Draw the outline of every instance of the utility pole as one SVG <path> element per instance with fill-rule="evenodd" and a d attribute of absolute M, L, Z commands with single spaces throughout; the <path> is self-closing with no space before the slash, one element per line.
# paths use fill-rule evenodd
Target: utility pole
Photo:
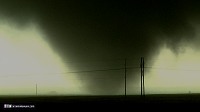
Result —
<path fill-rule="evenodd" d="M 144 78 L 144 57 L 141 57 L 141 61 L 140 65 L 141 69 L 141 96 L 144 96 L 145 95 L 145 91 Z"/>
<path fill-rule="evenodd" d="M 125 70 L 124 68 L 125 72 L 125 78 L 124 76 L 125 80 L 125 97 L 126 95 L 126 58 L 125 61 L 124 65 L 125 67 L 124 66 Z"/>
<path fill-rule="evenodd" d="M 143 59 L 143 68 L 142 66 L 143 70 L 143 96 L 145 96 L 145 86 L 144 73 L 144 56 Z"/>
<path fill-rule="evenodd" d="M 37 95 L 37 82 L 36 84 L 36 97 Z"/>
<path fill-rule="evenodd" d="M 141 56 L 141 61 L 140 65 L 141 71 L 141 97 L 143 94 L 143 77 L 142 68 L 143 58 Z"/>

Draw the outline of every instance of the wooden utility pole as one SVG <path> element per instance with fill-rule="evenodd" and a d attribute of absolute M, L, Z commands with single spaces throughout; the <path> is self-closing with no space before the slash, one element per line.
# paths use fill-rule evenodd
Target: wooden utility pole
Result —
<path fill-rule="evenodd" d="M 142 66 L 143 70 L 143 94 L 145 97 L 145 86 L 144 73 L 144 56 L 143 59 L 143 68 Z"/>
<path fill-rule="evenodd" d="M 144 78 L 144 57 L 141 57 L 141 65 L 140 63 L 141 71 L 141 96 L 144 96 L 145 95 L 145 91 Z"/>
<path fill-rule="evenodd" d="M 36 85 L 36 96 L 37 94 L 37 83 Z"/>
<path fill-rule="evenodd" d="M 125 67 L 124 66 L 125 70 L 124 68 L 125 72 L 125 97 L 126 95 L 126 58 L 125 61 L 124 65 Z"/>

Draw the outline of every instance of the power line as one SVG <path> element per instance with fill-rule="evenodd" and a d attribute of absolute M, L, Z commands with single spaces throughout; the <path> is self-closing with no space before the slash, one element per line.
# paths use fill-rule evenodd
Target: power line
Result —
<path fill-rule="evenodd" d="M 110 69 L 100 69 L 90 70 L 76 71 L 66 72 L 50 73 L 36 73 L 34 76 L 40 76 L 42 74 L 50 76 L 49 75 L 63 74 L 67 74 L 80 73 L 86 73 L 99 72 L 114 71 L 124 70 L 124 68 L 112 68 Z M 190 69 L 184 69 L 168 68 L 152 67 L 145 67 L 143 68 L 150 69 L 154 69 L 169 70 L 184 71 L 200 71 L 200 70 Z M 27 76 L 32 76 L 33 73 L 23 73 L 13 74 L 5 73 L 9 75 L 0 76 L 1 77 L 12 77 Z M 141 67 L 126 67 L 126 70 L 134 69 L 138 69 Z M 29 74 L 30 74 L 32 75 L 26 75 Z M 38 75 L 36 74 L 40 74 L 40 75 Z M 22 74 L 24 75 L 19 75 Z"/>
<path fill-rule="evenodd" d="M 183 71 L 200 71 L 200 70 L 194 69 L 182 69 L 172 68 L 168 68 L 154 67 L 146 67 L 144 68 L 151 69 L 159 69 L 166 70 L 170 70 Z"/>
<path fill-rule="evenodd" d="M 114 71 L 124 70 L 123 66 L 122 68 L 118 68 L 104 69 L 87 70 L 79 71 L 64 72 L 50 73 L 35 73 L 38 74 L 42 74 L 46 75 L 50 76 L 48 75 L 64 74 L 80 73 L 86 73 L 99 72 Z M 182 69 L 172 68 L 168 68 L 152 67 L 145 67 L 143 68 L 150 69 L 156 69 L 169 70 L 184 71 L 200 71 L 200 70 L 190 69 Z M 10 77 L 14 76 L 12 77 L 25 76 L 33 76 L 32 74 L 34 73 L 24 73 L 12 74 L 12 75 L 8 73 L 5 74 L 9 74 L 8 75 L 0 76 L 1 77 Z M 126 67 L 126 70 L 135 69 L 139 69 L 140 67 L 135 66 L 133 67 Z M 36 76 L 41 76 L 39 75 L 33 75 Z M 31 74 L 32 75 L 27 75 L 27 74 Z M 22 74 L 24 75 L 19 75 Z"/>
<path fill-rule="evenodd" d="M 63 72 L 66 73 L 79 73 L 92 72 L 98 72 L 109 71 L 122 70 L 125 68 L 116 68 L 114 69 L 102 69 L 94 70 L 82 71 L 68 72 Z"/>
<path fill-rule="evenodd" d="M 38 73 L 38 74 L 42 74 L 46 75 L 47 74 L 49 77 L 49 75 L 64 74 L 80 73 L 86 73 L 99 72 L 114 71 L 124 70 L 124 67 L 118 67 L 120 68 L 115 67 L 117 68 L 102 69 L 87 70 L 77 71 L 69 71 L 63 72 L 51 73 Z M 175 70 L 190 71 L 200 71 L 200 70 L 190 69 L 183 69 L 171 68 L 161 67 L 163 68 L 159 67 L 150 66 L 146 66 L 143 68 L 150 69 L 156 69 L 171 70 Z M 0 76 L 1 77 L 10 77 L 15 76 L 13 77 L 24 76 L 33 76 L 32 74 L 34 73 L 19 73 L 15 74 L 9 73 L 11 74 L 7 73 L 5 73 L 9 75 Z M 134 69 L 138 69 L 141 67 L 137 66 L 128 66 L 126 63 L 126 70 Z M 34 76 L 37 76 L 37 73 L 36 72 Z M 127 63 L 127 58 L 126 61 Z M 32 75 L 27 75 L 30 74 Z M 24 75 L 21 75 L 22 74 Z"/>
<path fill-rule="evenodd" d="M 111 71 L 124 70 L 124 68 L 113 68 L 111 69 L 100 69 L 92 70 L 78 71 L 67 72 L 53 73 L 39 73 L 42 74 L 48 74 L 48 77 L 50 75 L 61 74 L 74 73 L 81 73 L 94 72 L 100 72 Z M 16 74 L 14 75 L 13 73 L 12 76 L 13 76 L 17 77 L 20 76 L 30 76 L 30 75 L 26 75 L 29 73 L 25 74 L 27 73 L 22 73 L 25 75 L 18 75 L 16 76 Z M 0 76 L 1 77 L 11 77 L 11 75 L 5 75 L 4 76 Z M 34 75 L 31 75 L 31 77 L 32 76 Z"/>

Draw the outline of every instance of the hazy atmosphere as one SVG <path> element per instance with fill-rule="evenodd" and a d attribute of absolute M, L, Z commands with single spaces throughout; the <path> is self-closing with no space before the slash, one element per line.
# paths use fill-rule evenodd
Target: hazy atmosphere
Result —
<path fill-rule="evenodd" d="M 145 64 L 145 84 L 146 94 L 175 93 L 199 93 L 200 91 L 200 33 L 200 12 L 199 3 L 183 0 L 162 0 L 158 1 L 150 0 L 137 0 L 130 2 L 123 0 L 124 1 L 109 0 L 101 1 L 97 0 L 93 1 L 75 0 L 0 0 L 0 91 L 0 95 L 35 95 L 37 85 L 37 95 L 113 95 L 124 94 L 124 61 L 127 60 L 127 94 L 140 94 L 140 58 L 144 56 Z"/>

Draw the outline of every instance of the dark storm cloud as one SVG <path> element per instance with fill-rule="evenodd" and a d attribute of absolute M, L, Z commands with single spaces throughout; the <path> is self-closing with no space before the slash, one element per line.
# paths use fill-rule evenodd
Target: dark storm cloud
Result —
<path fill-rule="evenodd" d="M 122 1 L 84 1 L 44 0 L 39 1 L 35 0 L 33 1 L 27 0 L 19 0 L 10 2 L 6 1 L 1 2 L 0 9 L 3 16 L 10 19 L 23 26 L 26 23 L 32 18 L 36 19 L 39 24 L 47 35 L 48 39 L 55 51 L 59 53 L 65 61 L 78 62 L 87 62 L 87 60 L 101 60 L 105 62 L 100 64 L 102 68 L 117 68 L 116 64 L 109 64 L 104 60 L 129 58 L 127 59 L 138 59 L 142 56 L 149 59 L 155 55 L 162 44 L 167 43 L 167 46 L 177 53 L 178 53 L 181 42 L 191 42 L 195 35 L 194 28 L 188 21 L 192 18 L 199 18 L 197 5 L 196 3 L 170 0 L 166 1 L 160 0 L 159 2 L 151 0 L 148 1 L 140 0 L 130 2 Z M 104 93 L 103 89 L 112 89 L 112 93 L 118 90 L 119 85 L 123 84 L 124 79 L 120 78 L 112 79 L 116 76 L 116 73 L 108 73 L 101 72 L 97 73 L 89 73 L 89 75 L 79 75 L 91 85 L 88 89 L 92 91 L 97 89 L 97 93 Z M 85 63 L 74 66 L 70 65 L 74 71 L 100 69 L 94 66 L 86 67 Z M 100 80 L 102 76 L 106 77 L 107 82 Z M 129 64 L 133 64 L 135 66 L 140 66 L 135 63 L 129 61 Z M 123 61 L 119 63 L 119 67 L 123 67 Z M 118 72 L 117 74 L 120 75 L 124 73 Z M 135 74 L 128 74 L 131 75 Z"/>

